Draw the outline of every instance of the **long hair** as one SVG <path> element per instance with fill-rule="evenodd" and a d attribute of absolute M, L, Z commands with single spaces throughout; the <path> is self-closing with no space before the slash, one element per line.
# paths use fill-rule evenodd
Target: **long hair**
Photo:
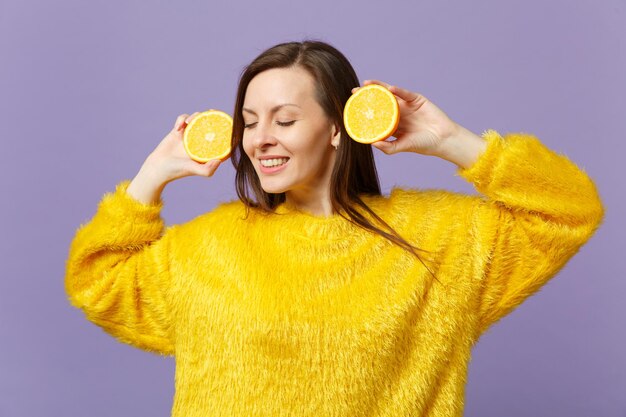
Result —
<path fill-rule="evenodd" d="M 380 235 L 415 255 L 418 259 L 434 277 L 432 272 L 424 263 L 416 251 L 431 252 L 411 245 L 361 200 L 360 195 L 381 195 L 380 185 L 371 145 L 356 142 L 348 136 L 343 121 L 343 109 L 354 87 L 359 87 L 359 82 L 353 67 L 344 55 L 334 47 L 325 42 L 314 40 L 306 40 L 302 42 L 288 42 L 278 44 L 264 51 L 243 69 L 240 77 L 233 116 L 233 129 L 231 143 L 232 154 L 230 158 L 236 171 L 236 189 L 238 197 L 247 206 L 246 217 L 252 207 L 267 213 L 273 212 L 274 208 L 286 200 L 285 193 L 268 193 L 264 191 L 253 165 L 243 148 L 243 135 L 244 125 L 242 109 L 247 88 L 251 80 L 263 71 L 275 68 L 301 67 L 312 75 L 315 81 L 315 98 L 326 114 L 335 124 L 341 127 L 341 135 L 330 183 L 330 196 L 334 211 L 353 224 Z M 356 208 L 361 208 L 380 224 L 380 228 L 373 224 Z M 250 198 L 250 191 L 254 197 Z"/>

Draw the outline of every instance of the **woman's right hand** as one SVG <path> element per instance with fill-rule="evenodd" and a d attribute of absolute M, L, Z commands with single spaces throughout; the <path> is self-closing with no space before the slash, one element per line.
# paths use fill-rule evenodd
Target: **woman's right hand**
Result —
<path fill-rule="evenodd" d="M 195 175 L 210 177 L 212 176 L 222 161 L 218 159 L 209 161 L 205 163 L 198 162 L 191 159 L 184 149 L 183 140 L 183 134 L 184 130 L 188 124 L 199 112 L 190 115 L 186 114 L 182 114 L 178 116 L 175 122 L 174 127 L 162 140 L 152 153 L 148 156 L 141 169 L 160 181 L 165 184 L 177 179 L 188 176 Z"/>

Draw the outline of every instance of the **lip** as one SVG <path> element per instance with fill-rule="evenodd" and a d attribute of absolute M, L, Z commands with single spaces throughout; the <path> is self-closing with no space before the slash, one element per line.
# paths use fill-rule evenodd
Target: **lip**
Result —
<path fill-rule="evenodd" d="M 271 159 L 275 159 L 290 158 L 286 156 L 276 155 L 264 155 L 266 156 L 261 156 L 256 159 L 262 160 Z"/>
<path fill-rule="evenodd" d="M 264 167 L 260 162 L 259 165 L 260 169 L 262 173 L 267 174 L 271 174 L 276 173 L 281 171 L 287 167 L 290 161 L 290 159 L 288 159 L 286 163 L 282 165 L 275 167 Z M 272 157 L 268 158 L 264 157 L 258 159 L 275 159 Z"/>

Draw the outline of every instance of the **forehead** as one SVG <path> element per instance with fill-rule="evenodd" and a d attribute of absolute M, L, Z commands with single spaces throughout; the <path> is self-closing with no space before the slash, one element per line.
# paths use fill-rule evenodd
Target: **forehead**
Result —
<path fill-rule="evenodd" d="M 313 98 L 314 88 L 314 81 L 311 75 L 305 70 L 301 68 L 296 67 L 294 68 L 275 68 L 261 72 L 254 77 L 248 85 L 244 100 L 244 107 L 257 111 L 267 109 L 279 104 L 286 103 L 293 103 L 303 107 L 310 105 Z M 288 106 L 284 109 L 296 109 L 298 107 Z"/>

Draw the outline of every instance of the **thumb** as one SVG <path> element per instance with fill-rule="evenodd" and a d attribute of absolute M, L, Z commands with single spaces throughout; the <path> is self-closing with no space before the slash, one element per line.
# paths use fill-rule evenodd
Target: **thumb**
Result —
<path fill-rule="evenodd" d="M 384 153 L 389 155 L 397 153 L 398 151 L 396 143 L 398 141 L 390 141 L 382 140 L 384 141 L 380 141 L 372 143 L 372 147 L 373 146 L 384 152 Z"/>
<path fill-rule="evenodd" d="M 221 161 L 219 160 L 214 159 L 198 165 L 197 166 L 196 164 L 197 168 L 198 175 L 209 177 L 212 177 L 215 172 L 221 163 Z"/>
<path fill-rule="evenodd" d="M 180 171 L 185 173 L 181 176 L 188 176 L 192 175 L 199 176 L 209 177 L 213 175 L 219 164 L 215 164 L 213 160 L 206 162 L 200 162 L 190 159 L 186 159 L 183 164 Z"/>

